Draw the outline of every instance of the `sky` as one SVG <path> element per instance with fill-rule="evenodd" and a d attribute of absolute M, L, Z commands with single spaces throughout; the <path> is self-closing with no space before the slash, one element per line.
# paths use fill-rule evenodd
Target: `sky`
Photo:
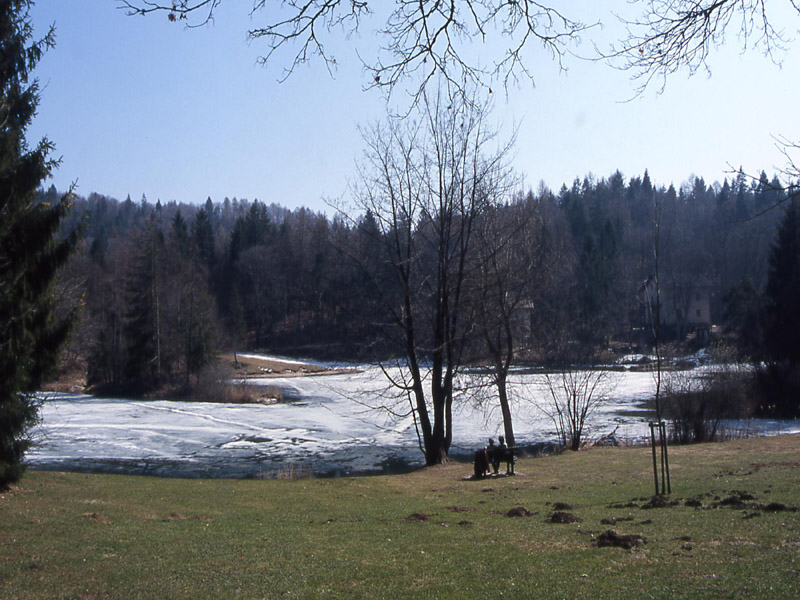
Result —
<path fill-rule="evenodd" d="M 378 91 L 363 89 L 367 80 L 353 46 L 374 43 L 377 23 L 368 23 L 356 38 L 333 40 L 329 47 L 339 65 L 332 77 L 321 61 L 298 67 L 286 81 L 280 82 L 287 58 L 264 67 L 257 63 L 264 44 L 247 41 L 246 31 L 267 19 L 264 12 L 248 15 L 249 2 L 229 0 L 221 5 L 212 24 L 192 30 L 167 20 L 166 15 L 128 16 L 115 0 L 39 0 L 31 14 L 38 33 L 55 23 L 57 46 L 43 57 L 36 71 L 42 90 L 38 115 L 28 133 L 29 143 L 46 135 L 63 161 L 50 182 L 64 192 L 73 182 L 82 197 L 94 192 L 111 197 L 197 203 L 237 198 L 326 211 L 327 203 L 345 196 L 365 147 L 359 130 L 385 117 L 387 104 Z M 695 176 L 720 182 L 741 166 L 746 172 L 774 174 L 787 161 L 776 146 L 775 135 L 800 141 L 800 41 L 778 56 L 780 66 L 756 48 L 745 53 L 733 30 L 726 45 L 710 57 L 711 75 L 676 73 L 660 95 L 655 88 L 637 97 L 629 74 L 599 62 L 580 59 L 592 53 L 592 41 L 605 48 L 621 32 L 610 11 L 630 8 L 624 0 L 603 3 L 583 0 L 568 3 L 572 15 L 586 23 L 603 22 L 582 36 L 582 42 L 566 60 L 564 72 L 543 52 L 531 53 L 536 85 L 526 82 L 494 94 L 493 118 L 503 137 L 517 129 L 513 165 L 531 190 L 543 183 L 554 190 L 584 176 L 607 177 L 618 169 L 627 179 L 648 171 L 655 185 L 680 185 Z M 772 19 L 791 38 L 800 38 L 800 18 L 787 10 Z M 782 8 L 779 0 L 772 0 L 768 7 Z"/>

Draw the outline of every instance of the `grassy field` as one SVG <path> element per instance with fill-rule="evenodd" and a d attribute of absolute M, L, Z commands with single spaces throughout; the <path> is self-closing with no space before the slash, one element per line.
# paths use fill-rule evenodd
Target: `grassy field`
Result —
<path fill-rule="evenodd" d="M 789 510 L 800 505 L 800 436 L 786 436 L 671 449 L 673 493 L 666 507 L 647 508 L 653 489 L 651 456 L 646 448 L 599 449 L 519 461 L 518 476 L 468 481 L 472 466 L 453 463 L 404 475 L 333 479 L 265 480 L 190 480 L 32 472 L 13 491 L 0 494 L 0 598 L 428 598 L 797 598 L 800 593 L 800 513 Z M 631 549 L 599 546 L 598 541 L 606 530 L 645 538 Z M 553 513 L 561 513 L 568 523 L 552 523 Z"/>

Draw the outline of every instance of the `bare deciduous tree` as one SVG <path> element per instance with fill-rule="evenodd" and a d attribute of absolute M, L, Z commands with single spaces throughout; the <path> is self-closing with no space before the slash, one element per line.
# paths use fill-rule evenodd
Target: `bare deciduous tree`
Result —
<path fill-rule="evenodd" d="M 546 386 L 552 402 L 540 402 L 539 407 L 553 422 L 562 446 L 575 451 L 579 450 L 585 438 L 585 428 L 594 412 L 604 403 L 610 400 L 614 382 L 608 370 L 600 369 L 587 369 L 576 366 L 569 366 L 558 373 L 545 375 Z"/>
<path fill-rule="evenodd" d="M 503 419 L 505 438 L 509 446 L 515 446 L 508 382 L 509 372 L 517 355 L 529 349 L 531 316 L 538 293 L 554 264 L 552 249 L 547 243 L 543 216 L 535 199 L 531 194 L 507 206 L 491 207 L 482 218 L 478 232 L 473 300 L 473 320 L 481 343 L 481 358 L 486 360 L 488 377 L 496 391 Z"/>
<path fill-rule="evenodd" d="M 409 398 L 422 441 L 427 465 L 445 461 L 452 441 L 452 413 L 454 382 L 460 369 L 468 329 L 466 287 L 472 263 L 475 224 L 480 215 L 497 200 L 498 190 L 502 190 L 509 172 L 505 161 L 509 148 L 502 145 L 490 152 L 496 134 L 487 127 L 487 105 L 464 101 L 463 95 L 440 91 L 437 95 L 423 94 L 417 118 L 393 119 L 364 133 L 368 147 L 360 171 L 360 181 L 354 191 L 356 210 L 372 215 L 373 231 L 382 245 L 385 264 L 364 266 L 390 272 L 396 284 L 375 290 L 381 296 L 401 356 L 402 376 L 392 380 Z"/>

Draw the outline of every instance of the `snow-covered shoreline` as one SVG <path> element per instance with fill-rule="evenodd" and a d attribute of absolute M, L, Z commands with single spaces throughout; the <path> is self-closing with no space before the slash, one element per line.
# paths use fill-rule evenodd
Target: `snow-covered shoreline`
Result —
<path fill-rule="evenodd" d="M 414 466 L 423 464 L 413 417 L 409 415 L 407 399 L 393 400 L 385 378 L 377 367 L 362 366 L 356 371 L 319 377 L 276 377 L 248 380 L 249 384 L 278 386 L 293 402 L 270 405 L 250 405 L 109 399 L 76 394 L 48 394 L 41 411 L 41 422 L 33 433 L 34 445 L 26 457 L 30 468 L 188 477 L 271 477 L 288 468 L 319 474 L 347 474 L 392 471 L 403 465 Z M 649 372 L 617 372 L 613 400 L 598 409 L 587 428 L 588 439 L 597 439 L 614 431 L 618 439 L 635 442 L 646 438 L 649 415 L 643 405 L 653 392 L 653 377 Z M 518 445 L 540 444 L 556 440 L 553 425 L 536 405 L 547 401 L 540 374 L 515 374 L 510 382 L 514 398 L 514 424 Z M 459 401 L 454 408 L 454 438 L 451 455 L 465 457 L 503 431 L 501 413 L 493 404 L 472 399 Z M 787 433 L 800 431 L 800 422 L 754 421 L 727 424 L 758 433 Z"/>

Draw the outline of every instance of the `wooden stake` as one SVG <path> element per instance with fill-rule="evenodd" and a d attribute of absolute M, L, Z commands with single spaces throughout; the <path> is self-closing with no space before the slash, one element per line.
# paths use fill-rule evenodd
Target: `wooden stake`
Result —
<path fill-rule="evenodd" d="M 655 487 L 655 495 L 659 495 L 659 491 L 658 472 L 657 468 L 656 445 L 654 429 L 655 423 L 649 423 L 651 435 L 651 443 L 653 462 L 654 475 Z"/>

